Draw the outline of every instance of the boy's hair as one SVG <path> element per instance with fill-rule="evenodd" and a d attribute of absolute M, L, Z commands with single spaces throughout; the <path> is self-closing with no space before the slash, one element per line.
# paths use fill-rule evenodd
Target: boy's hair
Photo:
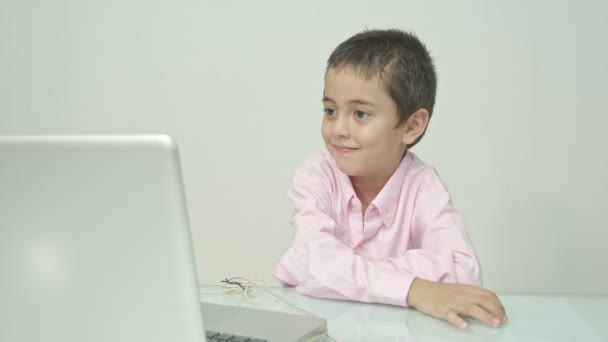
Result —
<path fill-rule="evenodd" d="M 367 79 L 377 76 L 385 83 L 387 91 L 397 106 L 399 117 L 397 127 L 406 121 L 417 110 L 423 108 L 427 109 L 430 118 L 434 108 L 437 84 L 437 77 L 431 56 L 422 42 L 413 33 L 392 29 L 390 30 L 368 30 L 355 35 L 338 45 L 328 59 L 326 72 L 331 69 L 337 70 L 348 69 L 357 72 Z M 418 143 L 424 134 L 424 132 L 419 138 L 407 147 L 409 148 Z"/>

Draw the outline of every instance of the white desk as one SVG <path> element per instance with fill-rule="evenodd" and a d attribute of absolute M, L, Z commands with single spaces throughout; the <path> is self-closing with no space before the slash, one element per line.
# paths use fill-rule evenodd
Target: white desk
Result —
<path fill-rule="evenodd" d="M 293 303 L 306 309 L 328 320 L 329 333 L 340 341 L 451 341 L 465 341 L 469 342 L 482 341 L 502 341 L 583 342 L 608 341 L 608 295 L 548 295 L 526 294 L 498 294 L 509 315 L 509 322 L 501 328 L 493 328 L 474 321 L 466 331 L 460 331 L 447 323 L 414 310 L 384 305 L 327 300 L 314 298 L 298 294 L 293 289 L 271 288 L 273 292 Z M 201 302 L 253 307 L 241 294 L 201 294 Z M 272 310 L 290 312 L 297 311 L 259 290 L 251 298 L 263 307 Z M 204 290 L 209 291 L 220 290 L 220 286 L 205 286 Z"/>

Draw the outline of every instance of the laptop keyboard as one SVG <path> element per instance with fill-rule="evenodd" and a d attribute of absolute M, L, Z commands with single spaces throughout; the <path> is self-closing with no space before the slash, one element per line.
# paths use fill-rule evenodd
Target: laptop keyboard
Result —
<path fill-rule="evenodd" d="M 262 339 L 255 338 L 243 336 L 239 336 L 232 334 L 227 333 L 223 333 L 207 330 L 206 335 L 207 342 L 226 342 L 224 341 L 233 342 L 267 342 L 266 340 Z"/>

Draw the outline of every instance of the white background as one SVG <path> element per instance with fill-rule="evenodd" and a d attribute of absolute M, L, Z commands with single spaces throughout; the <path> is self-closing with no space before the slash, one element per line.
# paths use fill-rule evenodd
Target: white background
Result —
<path fill-rule="evenodd" d="M 200 283 L 213 284 L 228 276 L 262 277 L 272 285 L 275 264 L 291 242 L 290 205 L 285 196 L 292 173 L 305 157 L 321 148 L 320 132 L 322 82 L 326 58 L 337 44 L 365 28 L 400 28 L 414 31 L 430 49 L 437 66 L 439 81 L 437 104 L 427 135 L 414 150 L 422 159 L 436 167 L 452 193 L 455 205 L 461 210 L 482 263 L 486 287 L 499 291 L 608 292 L 608 225 L 606 221 L 608 159 L 604 134 L 608 123 L 606 101 L 608 90 L 608 3 L 600 1 L 297 1 L 57 1 L 0 0 L 0 134 L 46 134 L 169 133 L 180 145 Z"/>

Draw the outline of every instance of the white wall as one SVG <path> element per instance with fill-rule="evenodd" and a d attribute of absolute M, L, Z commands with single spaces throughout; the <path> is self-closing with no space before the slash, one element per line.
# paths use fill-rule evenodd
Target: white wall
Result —
<path fill-rule="evenodd" d="M 606 200 L 608 193 L 608 163 L 603 132 L 608 125 L 606 98 L 608 91 L 608 39 L 607 2 L 595 1 L 562 2 L 548 1 L 306 1 L 68 1 L 0 0 L 0 134 L 69 133 L 168 133 L 176 138 L 181 148 L 200 282 L 215 283 L 227 276 L 262 277 L 272 284 L 275 263 L 291 241 L 290 206 L 285 196 L 292 172 L 307 155 L 320 148 L 321 91 L 325 60 L 336 45 L 361 29 L 397 27 L 413 30 L 428 45 L 436 61 L 440 82 L 436 109 L 428 133 L 414 152 L 439 170 L 464 215 L 483 266 L 486 287 L 501 291 L 608 292 Z"/>

